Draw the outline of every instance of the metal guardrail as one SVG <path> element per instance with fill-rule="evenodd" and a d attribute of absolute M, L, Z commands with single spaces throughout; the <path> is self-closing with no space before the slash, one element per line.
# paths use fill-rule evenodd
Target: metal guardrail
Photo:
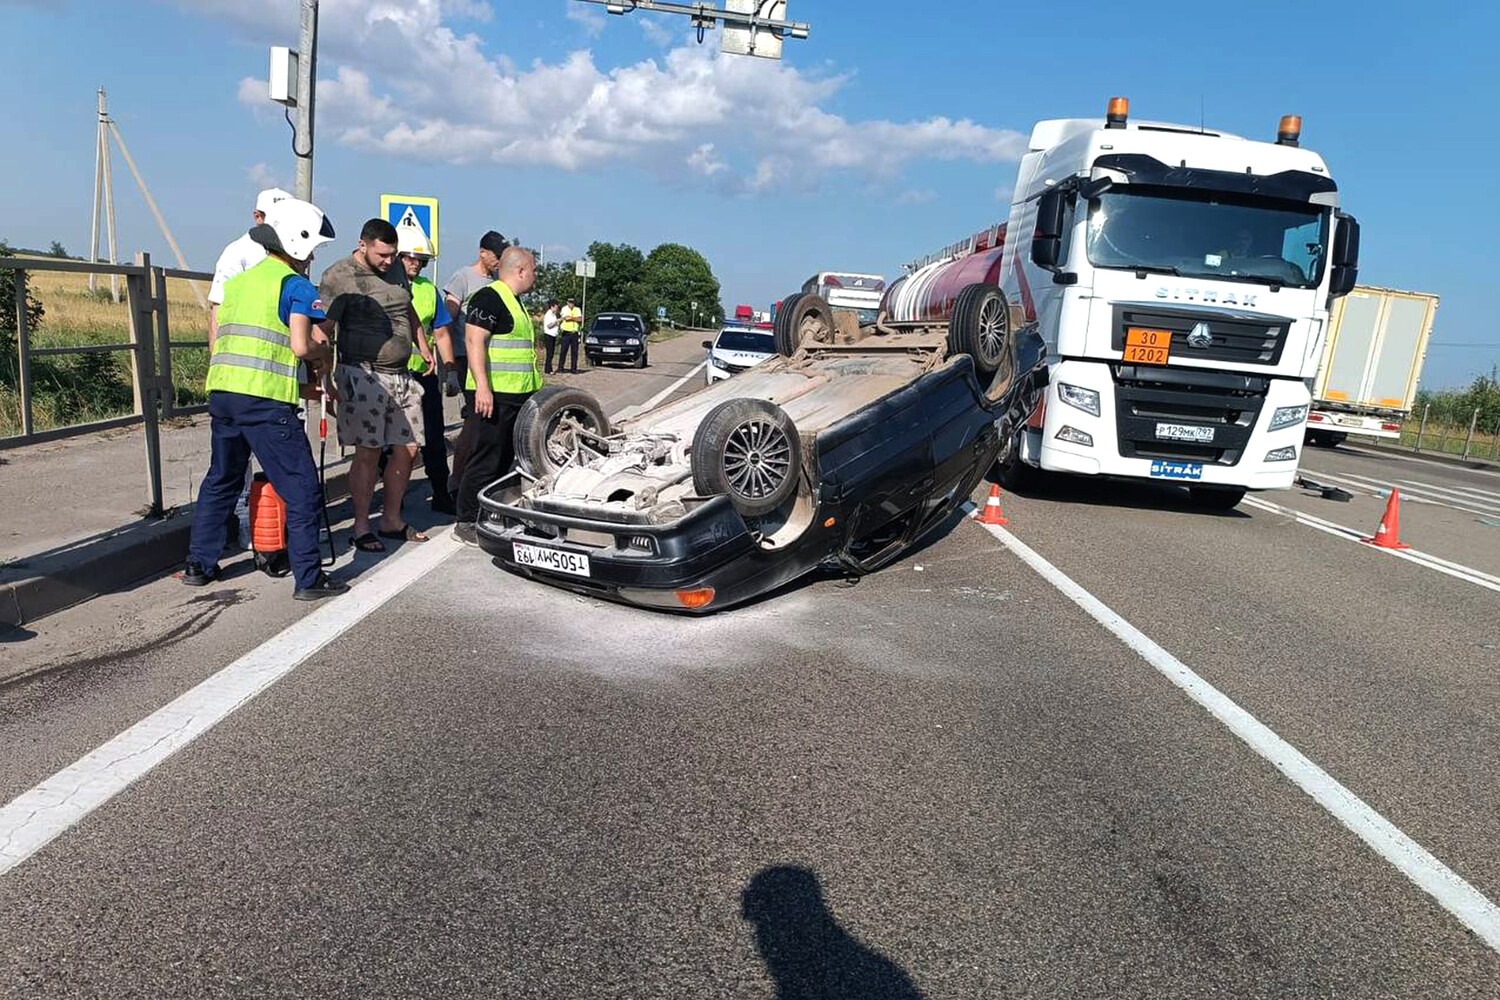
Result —
<path fill-rule="evenodd" d="M 1428 425 L 1432 407 L 1430 403 L 1424 407 L 1415 441 L 1411 446 L 1411 451 L 1455 455 L 1464 460 L 1485 458 L 1500 459 L 1500 422 L 1495 426 L 1492 433 L 1484 431 L 1479 425 L 1481 410 L 1475 407 L 1470 415 L 1466 432 L 1462 431 L 1462 423 L 1442 422 L 1431 436 L 1436 439 L 1436 447 L 1424 447 L 1428 434 Z M 1456 448 L 1460 435 L 1463 440 L 1462 451 L 1454 451 L 1450 445 Z M 1485 448 L 1482 441 L 1476 439 L 1490 436 L 1489 448 Z"/>
<path fill-rule="evenodd" d="M 21 434 L 0 438 L 0 450 L 143 424 L 151 516 L 163 514 L 163 489 L 159 426 L 160 420 L 206 412 L 206 404 L 177 407 L 172 376 L 171 352 L 175 349 L 208 348 L 208 341 L 177 341 L 171 340 L 167 278 L 212 281 L 212 274 L 151 266 L 149 254 L 137 253 L 134 265 L 116 265 L 88 262 L 9 257 L 0 258 L 0 270 L 14 273 Z M 125 277 L 130 340 L 126 343 L 33 348 L 26 307 L 26 278 L 31 270 L 109 275 Z M 133 414 L 37 431 L 32 410 L 32 357 L 130 352 L 132 364 Z"/>

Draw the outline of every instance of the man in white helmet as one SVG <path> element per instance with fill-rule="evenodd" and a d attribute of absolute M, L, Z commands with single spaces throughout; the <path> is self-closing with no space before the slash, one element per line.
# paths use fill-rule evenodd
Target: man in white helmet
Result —
<path fill-rule="evenodd" d="M 224 286 L 229 279 L 262 261 L 266 255 L 265 249 L 247 232 L 226 246 L 219 256 L 208 296 L 209 308 L 209 347 L 211 351 L 216 334 L 218 306 L 223 302 Z M 254 226 L 266 223 L 266 214 L 275 204 L 293 197 L 290 193 L 278 188 L 268 188 L 258 194 L 252 216 Z"/>
<path fill-rule="evenodd" d="M 208 296 L 209 308 L 208 348 L 212 351 L 217 333 L 217 314 L 224 295 L 224 285 L 230 279 L 262 261 L 266 255 L 265 249 L 246 232 L 226 246 L 218 258 Z M 248 544 L 248 496 L 250 485 L 250 471 L 247 467 L 246 479 L 239 499 L 229 517 L 227 543 L 231 549 L 237 549 L 242 542 Z M 278 188 L 267 188 L 258 194 L 252 216 L 254 226 L 265 223 L 267 213 L 273 205 L 293 197 L 289 192 Z"/>
<path fill-rule="evenodd" d="M 308 602 L 345 592 L 349 587 L 321 571 L 318 540 L 322 496 L 317 471 L 299 413 L 299 365 L 307 364 L 314 386 L 320 381 L 328 392 L 333 353 L 327 338 L 315 325 L 326 317 L 315 286 L 305 277 L 315 249 L 335 236 L 323 212 L 308 202 L 287 198 L 269 208 L 265 223 L 254 227 L 249 234 L 266 252 L 264 260 L 225 281 L 218 319 L 219 325 L 206 380 L 212 436 L 211 464 L 198 495 L 183 582 L 191 586 L 206 586 L 219 576 L 218 558 L 225 544 L 226 520 L 239 494 L 252 453 L 287 508 L 287 549 L 295 579 L 294 598 Z"/>

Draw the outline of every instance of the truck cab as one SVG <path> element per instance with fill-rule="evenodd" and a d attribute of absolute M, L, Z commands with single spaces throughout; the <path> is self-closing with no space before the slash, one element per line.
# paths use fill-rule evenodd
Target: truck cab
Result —
<path fill-rule="evenodd" d="M 1066 119 L 1038 122 L 1021 163 L 999 272 L 1015 325 L 1035 324 L 1049 351 L 1049 384 L 1043 404 L 1017 442 L 1015 460 L 1049 471 L 1181 482 L 1206 506 L 1232 507 L 1247 490 L 1286 488 L 1293 483 L 1331 302 L 1354 287 L 1359 235 L 1356 220 L 1339 212 L 1337 187 L 1321 157 L 1299 146 L 1300 118 L 1283 118 L 1275 144 L 1199 128 L 1128 120 L 1128 104 L 1117 97 L 1105 119 Z"/>

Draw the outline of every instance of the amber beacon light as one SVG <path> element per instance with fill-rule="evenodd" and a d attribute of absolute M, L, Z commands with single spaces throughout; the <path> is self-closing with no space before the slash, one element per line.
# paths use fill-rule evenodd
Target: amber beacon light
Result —
<path fill-rule="evenodd" d="M 1286 115 L 1281 117 L 1278 128 L 1277 143 L 1290 146 L 1298 146 L 1302 127 L 1302 119 L 1300 115 Z"/>
<path fill-rule="evenodd" d="M 1129 99 L 1124 97 L 1111 97 L 1107 105 L 1106 128 L 1124 128 L 1128 119 L 1129 107 Z"/>

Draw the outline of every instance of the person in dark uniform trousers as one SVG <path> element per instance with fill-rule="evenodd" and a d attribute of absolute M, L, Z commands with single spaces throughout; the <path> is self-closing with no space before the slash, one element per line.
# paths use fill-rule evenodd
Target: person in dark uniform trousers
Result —
<path fill-rule="evenodd" d="M 276 204 L 248 235 L 267 250 L 266 259 L 227 281 L 217 317 L 218 325 L 207 376 L 212 440 L 211 462 L 196 503 L 188 559 L 181 578 L 188 586 L 205 586 L 219 578 L 218 559 L 225 542 L 227 518 L 242 487 L 252 453 L 287 508 L 287 548 L 298 600 L 312 601 L 347 592 L 348 584 L 331 579 L 320 567 L 319 524 L 323 499 L 316 467 L 299 412 L 303 389 L 299 381 L 299 365 L 305 362 L 312 374 L 307 392 L 316 396 L 318 381 L 334 399 L 329 373 L 334 359 L 327 339 L 314 325 L 326 317 L 315 286 L 305 277 L 316 247 L 334 238 L 334 231 L 323 212 L 311 203 L 289 198 Z"/>

